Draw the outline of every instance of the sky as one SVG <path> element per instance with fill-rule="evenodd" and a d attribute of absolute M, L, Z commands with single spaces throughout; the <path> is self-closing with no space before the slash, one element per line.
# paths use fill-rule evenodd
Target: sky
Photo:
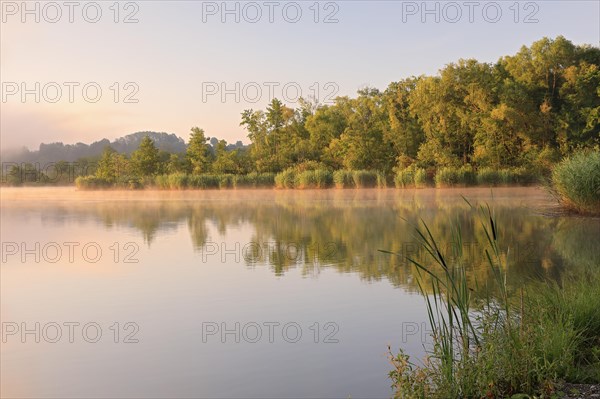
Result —
<path fill-rule="evenodd" d="M 247 133 L 240 125 L 240 113 L 246 109 L 264 109 L 274 96 L 295 107 L 298 97 L 316 97 L 322 103 L 330 103 L 336 96 L 349 95 L 366 86 L 385 89 L 390 82 L 422 74 L 433 75 L 447 64 L 462 58 L 474 58 L 483 62 L 496 62 L 500 56 L 515 54 L 520 48 L 542 38 L 562 35 L 576 44 L 600 45 L 600 1 L 325 1 L 142 1 L 51 2 L 2 0 L 0 34 L 0 145 L 3 150 L 25 147 L 36 150 L 41 142 L 88 143 L 104 138 L 113 139 L 138 131 L 153 131 L 174 133 L 187 140 L 192 126 L 202 127 L 209 137 L 248 142 Z"/>

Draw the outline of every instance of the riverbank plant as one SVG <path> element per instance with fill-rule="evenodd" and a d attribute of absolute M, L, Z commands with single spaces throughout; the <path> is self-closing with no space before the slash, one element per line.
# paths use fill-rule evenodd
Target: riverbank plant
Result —
<path fill-rule="evenodd" d="M 336 188 L 340 189 L 347 188 L 354 188 L 354 183 L 352 171 L 346 170 L 338 170 L 333 173 L 333 177 L 334 183 Z"/>
<path fill-rule="evenodd" d="M 360 170 L 353 171 L 352 175 L 353 179 L 355 188 L 372 188 L 377 187 L 378 179 L 377 172 L 373 171 Z"/>
<path fill-rule="evenodd" d="M 275 175 L 271 173 L 252 173 L 245 175 L 221 174 L 204 174 L 194 175 L 182 173 L 176 173 L 168 175 L 158 175 L 152 181 L 146 182 L 145 187 L 151 187 L 163 190 L 207 189 L 225 189 L 256 188 L 269 188 L 273 187 L 275 183 L 274 179 Z"/>
<path fill-rule="evenodd" d="M 320 189 L 329 188 L 333 186 L 333 174 L 329 170 L 323 169 L 318 169 L 316 170 L 306 170 L 298 173 L 297 178 L 296 184 L 295 188 L 304 189 Z"/>
<path fill-rule="evenodd" d="M 390 352 L 392 385 L 398 398 L 500 398 L 553 397 L 562 382 L 600 382 L 600 376 L 600 289 L 600 273 L 596 267 L 583 276 L 569 277 L 558 283 L 540 283 L 527 290 L 514 290 L 506 284 L 507 262 L 501 251 L 500 233 L 492 211 L 486 207 L 480 207 L 479 215 L 486 261 L 494 286 L 480 284 L 469 275 L 470 266 L 459 250 L 451 260 L 443 256 L 438 242 L 426 224 L 416 227 L 416 237 L 428 255 L 429 262 L 410 260 L 415 267 L 420 291 L 424 298 L 433 341 L 427 348 L 428 354 L 422 364 L 417 365 L 401 350 L 397 355 Z M 453 239 L 461 249 L 462 235 L 459 227 L 453 227 Z M 488 293 L 481 299 L 475 297 L 473 292 L 483 290 Z M 441 268 L 441 274 L 432 271 Z"/>
<path fill-rule="evenodd" d="M 412 165 L 408 167 L 397 172 L 394 178 L 394 181 L 396 188 L 423 188 L 428 185 L 427 176 L 425 169 L 414 166 L 416 165 Z"/>
<path fill-rule="evenodd" d="M 475 183 L 475 172 L 470 166 L 463 166 L 461 167 L 444 167 L 437 170 L 435 176 L 435 183 L 436 187 L 464 187 L 472 185 Z"/>
<path fill-rule="evenodd" d="M 445 168 L 429 172 L 413 165 L 397 172 L 393 178 L 380 171 L 358 170 L 338 170 L 333 172 L 324 168 L 300 170 L 296 168 L 289 168 L 277 174 L 271 173 L 251 173 L 243 175 L 231 174 L 191 174 L 180 172 L 143 177 L 125 176 L 115 181 L 93 175 L 76 178 L 76 187 L 85 190 L 115 188 L 119 189 L 138 188 L 152 188 L 164 190 L 209 189 L 254 188 L 304 189 L 351 188 L 385 188 L 393 185 L 397 188 L 425 188 L 434 184 L 438 187 L 458 187 L 474 185 L 526 185 L 535 180 L 523 169 L 503 169 L 499 170 L 485 169 L 479 170 L 476 175 L 470 167 L 454 168 Z"/>
<path fill-rule="evenodd" d="M 579 213 L 600 215 L 600 150 L 596 149 L 577 153 L 565 159 L 553 168 L 551 181 L 553 190 L 556 194 L 561 204 L 566 208 Z"/>
<path fill-rule="evenodd" d="M 258 173 L 254 172 L 249 174 L 241 175 L 233 175 L 232 182 L 234 188 L 269 188 L 274 187 L 275 183 L 275 173 Z"/>
<path fill-rule="evenodd" d="M 294 168 L 290 168 L 278 173 L 275 177 L 275 187 L 282 189 L 292 189 L 296 186 L 297 182 L 297 172 Z"/>

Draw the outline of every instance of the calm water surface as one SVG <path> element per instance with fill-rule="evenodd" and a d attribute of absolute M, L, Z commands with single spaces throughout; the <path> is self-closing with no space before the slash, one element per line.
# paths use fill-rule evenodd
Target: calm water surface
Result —
<path fill-rule="evenodd" d="M 1 350 L 1 397 L 390 397 L 387 345 L 421 358 L 427 337 L 424 304 L 417 291 L 414 269 L 408 264 L 406 257 L 429 261 L 417 244 L 411 223 L 426 220 L 450 260 L 458 254 L 450 226 L 459 225 L 463 234 L 462 252 L 469 265 L 471 278 L 481 284 L 492 279 L 482 259 L 483 249 L 477 244 L 482 232 L 476 213 L 462 198 L 463 194 L 474 204 L 490 204 L 498 220 L 510 285 L 515 288 L 543 278 L 556 278 L 592 265 L 600 256 L 596 241 L 600 233 L 599 219 L 547 216 L 555 211 L 553 201 L 544 191 L 534 188 L 419 190 L 238 191 L 202 192 L 78 192 L 73 189 L 1 189 L 2 265 L 0 271 L 2 338 Z M 378 249 L 393 250 L 398 256 L 383 255 Z"/>

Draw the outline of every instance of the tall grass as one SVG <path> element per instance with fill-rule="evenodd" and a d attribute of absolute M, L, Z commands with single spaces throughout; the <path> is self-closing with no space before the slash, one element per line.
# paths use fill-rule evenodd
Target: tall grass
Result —
<path fill-rule="evenodd" d="M 75 179 L 75 184 L 78 189 L 86 190 L 101 189 L 109 188 L 115 184 L 105 179 L 93 176 L 80 176 Z"/>
<path fill-rule="evenodd" d="M 410 188 L 414 187 L 414 168 L 409 168 L 404 169 L 397 172 L 395 178 L 394 176 L 394 181 L 396 188 Z"/>
<path fill-rule="evenodd" d="M 476 181 L 478 185 L 485 185 L 496 186 L 500 184 L 501 180 L 500 174 L 498 169 L 491 168 L 482 168 L 477 171 L 476 177 Z"/>
<path fill-rule="evenodd" d="M 433 339 L 427 361 L 418 367 L 401 351 L 396 355 L 389 353 L 393 368 L 389 375 L 398 398 L 504 398 L 519 394 L 547 397 L 554 393 L 559 381 L 600 381 L 600 272 L 596 271 L 575 281 L 564 281 L 562 286 L 548 283 L 536 286 L 535 290 L 513 292 L 506 284 L 506 258 L 501 255 L 498 228 L 493 212 L 489 208 L 479 207 L 479 218 L 484 238 L 485 255 L 494 286 L 479 287 L 478 282 L 470 283 L 467 278 L 468 268 L 462 253 L 462 235 L 459 226 L 453 227 L 453 239 L 457 244 L 458 253 L 454 255 L 452 263 L 443 255 L 437 240 L 425 222 L 415 228 L 417 239 L 428 255 L 429 263 L 409 259 L 416 268 L 419 288 L 424 298 Z M 486 293 L 483 300 L 477 300 L 471 293 L 483 289 Z M 441 267 L 441 275 L 431 271 Z"/>
<path fill-rule="evenodd" d="M 336 188 L 340 189 L 345 188 L 351 188 L 355 187 L 354 185 L 353 172 L 348 170 L 338 170 L 333 173 L 333 177 L 334 183 Z"/>
<path fill-rule="evenodd" d="M 523 167 L 517 168 L 494 169 L 494 168 L 485 167 L 478 170 L 476 176 L 476 184 L 485 186 L 516 185 L 527 185 L 536 182 L 535 174 Z"/>
<path fill-rule="evenodd" d="M 220 189 L 243 188 L 270 188 L 274 186 L 274 174 L 270 173 L 262 173 L 264 174 L 253 173 L 246 175 L 220 174 L 207 174 L 193 175 L 182 173 L 176 173 L 167 175 L 159 175 L 154 178 L 152 182 L 148 182 L 145 186 L 153 186 L 158 189 L 171 190 L 200 189 Z"/>
<path fill-rule="evenodd" d="M 164 188 L 172 189 L 179 189 L 179 190 L 188 188 L 189 176 L 189 175 L 182 173 L 175 173 L 177 174 L 172 174 L 167 176 L 166 179 L 166 184 L 167 182 L 168 186 Z"/>
<path fill-rule="evenodd" d="M 295 169 L 290 168 L 278 173 L 275 177 L 275 184 L 276 188 L 284 188 L 291 189 L 296 187 L 297 183 L 297 173 Z"/>
<path fill-rule="evenodd" d="M 436 171 L 435 178 L 435 185 L 438 187 L 463 187 L 471 185 L 475 183 L 475 174 L 472 168 L 468 166 L 463 166 L 459 168 L 453 167 L 443 167 Z"/>
<path fill-rule="evenodd" d="M 398 188 L 423 188 L 427 186 L 427 174 L 424 168 L 420 168 L 412 165 L 402 170 L 398 171 L 394 179 L 395 186 Z"/>
<path fill-rule="evenodd" d="M 378 187 L 382 188 L 387 187 L 387 176 L 382 172 L 378 172 L 370 170 L 336 170 L 333 174 L 333 182 L 336 188 L 369 188 Z"/>
<path fill-rule="evenodd" d="M 354 183 L 355 188 L 370 188 L 377 187 L 378 177 L 377 172 L 364 170 L 357 170 L 352 172 L 352 176 Z"/>
<path fill-rule="evenodd" d="M 306 170 L 298 173 L 296 181 L 296 188 L 305 189 L 322 189 L 331 187 L 333 184 L 333 174 L 329 171 L 325 169 L 319 169 L 315 170 Z"/>
<path fill-rule="evenodd" d="M 140 189 L 144 187 L 144 181 L 138 178 L 125 176 L 116 181 L 112 181 L 99 177 L 90 175 L 88 176 L 80 176 L 75 179 L 75 184 L 78 189 L 85 190 L 94 190 L 114 188 L 115 189 Z"/>
<path fill-rule="evenodd" d="M 199 175 L 190 175 L 188 179 L 188 184 L 189 188 L 196 189 L 219 189 L 219 183 L 220 179 L 217 175 L 207 174 L 201 174 Z"/>
<path fill-rule="evenodd" d="M 275 186 L 275 173 L 258 173 L 254 172 L 246 175 L 233 175 L 232 183 L 234 188 L 271 188 Z"/>
<path fill-rule="evenodd" d="M 376 185 L 379 188 L 386 188 L 391 181 L 391 179 L 388 179 L 388 175 L 381 171 L 375 171 L 377 180 Z"/>
<path fill-rule="evenodd" d="M 416 168 L 414 175 L 414 179 L 415 187 L 418 188 L 426 188 L 429 183 L 429 181 L 427 173 L 425 169 L 421 168 Z"/>
<path fill-rule="evenodd" d="M 560 202 L 567 208 L 580 213 L 589 214 L 600 214 L 600 150 L 586 151 L 577 153 L 556 165 L 552 173 L 552 184 L 554 189 L 558 195 Z"/>

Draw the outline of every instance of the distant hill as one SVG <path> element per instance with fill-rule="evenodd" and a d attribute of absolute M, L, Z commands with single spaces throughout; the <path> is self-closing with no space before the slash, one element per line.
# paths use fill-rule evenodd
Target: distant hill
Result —
<path fill-rule="evenodd" d="M 186 151 L 186 144 L 183 139 L 176 135 L 162 132 L 148 132 L 137 132 L 117 139 L 111 142 L 107 139 L 103 139 L 89 144 L 82 143 L 70 144 L 64 144 L 61 142 L 52 143 L 48 144 L 42 143 L 37 151 L 31 151 L 26 148 L 2 154 L 2 162 L 20 162 L 43 163 L 56 162 L 60 160 L 71 162 L 81 158 L 99 157 L 106 146 L 110 146 L 120 153 L 131 154 L 139 145 L 141 141 L 145 136 L 149 136 L 160 150 L 175 153 L 182 153 Z"/>
<path fill-rule="evenodd" d="M 172 153 L 180 153 L 185 152 L 187 147 L 183 139 L 174 134 L 149 132 L 137 132 L 117 139 L 110 144 L 117 152 L 122 153 L 130 154 L 138 148 L 140 143 L 145 136 L 149 136 L 154 142 L 157 147 L 161 150 Z"/>

